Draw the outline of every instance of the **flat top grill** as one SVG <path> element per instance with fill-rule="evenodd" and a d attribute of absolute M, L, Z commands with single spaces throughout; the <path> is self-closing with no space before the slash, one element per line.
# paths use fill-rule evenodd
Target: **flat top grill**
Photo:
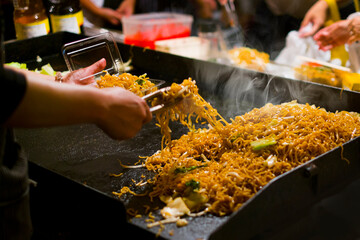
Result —
<path fill-rule="evenodd" d="M 38 187 L 33 190 L 34 226 L 49 227 L 44 221 L 44 217 L 51 217 L 56 223 L 52 230 L 66 229 L 61 233 L 70 239 L 77 234 L 91 233 L 96 230 L 99 234 L 109 234 L 116 238 L 123 231 L 136 235 L 156 238 L 159 227 L 148 229 L 145 221 L 146 217 L 144 205 L 163 206 L 157 199 L 151 203 L 147 197 L 137 197 L 127 194 L 119 200 L 112 192 L 133 184 L 132 179 L 140 182 L 142 174 L 149 178 L 154 175 L 145 169 L 124 169 L 120 166 L 119 161 L 126 165 L 133 165 L 139 160 L 139 156 L 150 156 L 161 148 L 161 134 L 154 120 L 143 128 L 135 138 L 120 142 L 112 140 L 94 125 L 82 125 L 24 130 L 18 128 L 15 133 L 29 155 L 30 167 L 30 177 L 38 182 Z M 174 224 L 166 225 L 159 238 L 172 239 L 202 239 L 277 238 L 322 236 L 360 236 L 360 232 L 356 227 L 360 222 L 353 213 L 360 213 L 359 205 L 354 203 L 360 199 L 360 194 L 352 190 L 359 186 L 360 160 L 360 139 L 356 138 L 344 146 L 343 154 L 351 162 L 340 161 L 341 149 L 336 149 L 310 162 L 319 170 L 315 173 L 311 172 L 310 163 L 299 167 L 285 174 L 268 185 L 236 212 L 229 216 L 223 217 L 207 215 L 196 218 L 187 218 L 189 225 L 178 229 Z M 151 77 L 164 80 L 169 84 L 191 77 L 197 81 L 201 95 L 211 103 L 227 119 L 248 111 L 255 107 L 261 107 L 267 102 L 279 103 L 296 99 L 301 103 L 307 102 L 323 107 L 330 111 L 343 110 L 360 112 L 360 94 L 312 83 L 271 76 L 243 69 L 190 59 L 125 45 L 119 44 L 119 48 L 124 60 L 133 56 L 134 75 L 146 73 Z M 38 66 L 35 60 L 38 52 L 27 52 L 26 56 L 17 53 L 31 48 L 36 41 L 43 43 L 43 49 L 40 56 L 57 70 L 66 70 L 59 51 L 63 44 L 76 40 L 82 36 L 65 33 L 59 33 L 43 37 L 6 44 L 7 61 L 27 62 L 29 67 Z M 137 209 L 144 217 L 128 219 L 122 207 Z M 172 123 L 173 135 L 176 139 L 188 131 L 178 123 Z M 353 200 L 351 206 L 352 212 L 346 206 L 346 197 L 350 194 Z M 53 212 L 49 215 L 37 212 L 46 206 Z M 338 202 L 347 209 L 340 212 L 334 209 Z M 150 190 L 151 186 L 145 185 L 138 192 Z M 327 228 L 334 225 L 331 221 L 335 219 L 339 228 Z M 52 191 L 58 194 L 58 199 L 49 197 Z M 108 174 L 125 173 L 120 177 L 113 177 Z M 160 219 L 158 211 L 154 211 L 155 218 Z M 69 226 L 76 223 L 76 227 Z"/>

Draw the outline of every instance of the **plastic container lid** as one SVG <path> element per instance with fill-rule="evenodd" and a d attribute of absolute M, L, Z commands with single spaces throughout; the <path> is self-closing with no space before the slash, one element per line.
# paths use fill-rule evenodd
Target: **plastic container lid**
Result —
<path fill-rule="evenodd" d="M 105 74 L 104 71 L 105 71 L 112 75 L 116 75 L 120 74 L 124 72 L 124 65 L 114 38 L 110 32 L 106 32 L 98 35 L 87 38 L 77 41 L 72 42 L 64 45 L 62 49 L 62 53 L 69 71 L 74 71 L 81 68 L 87 67 L 98 61 L 103 58 L 107 59 L 106 60 L 106 65 L 105 69 L 90 76 L 84 77 L 83 79 L 93 77 L 96 79 Z"/>

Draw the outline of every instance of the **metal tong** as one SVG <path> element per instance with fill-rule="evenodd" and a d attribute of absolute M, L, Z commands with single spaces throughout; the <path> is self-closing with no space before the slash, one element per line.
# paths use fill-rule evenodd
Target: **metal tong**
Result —
<path fill-rule="evenodd" d="M 238 27 L 239 25 L 239 24 L 235 7 L 234 2 L 234 0 L 228 0 L 223 6 L 225 10 L 227 17 L 229 21 L 230 27 Z"/>
<path fill-rule="evenodd" d="M 178 95 L 174 98 L 166 100 L 163 99 L 163 94 L 170 90 L 170 87 L 165 87 L 146 95 L 142 97 L 145 101 L 150 101 L 154 99 L 154 98 L 158 98 L 162 101 L 160 104 L 150 107 L 150 112 L 155 113 L 166 108 L 173 106 L 180 102 L 182 99 L 183 101 L 183 96 L 181 93 L 184 91 L 179 91 Z"/>

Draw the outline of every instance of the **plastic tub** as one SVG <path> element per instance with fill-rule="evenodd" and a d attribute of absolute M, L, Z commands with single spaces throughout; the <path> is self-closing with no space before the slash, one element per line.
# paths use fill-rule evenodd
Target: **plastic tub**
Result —
<path fill-rule="evenodd" d="M 189 15 L 173 13 L 148 13 L 146 14 L 136 14 L 122 19 L 124 38 L 124 43 L 127 44 L 134 45 L 142 47 L 148 47 L 155 50 L 155 41 L 175 38 L 186 37 L 190 36 L 191 30 L 191 26 L 193 21 L 193 17 Z"/>

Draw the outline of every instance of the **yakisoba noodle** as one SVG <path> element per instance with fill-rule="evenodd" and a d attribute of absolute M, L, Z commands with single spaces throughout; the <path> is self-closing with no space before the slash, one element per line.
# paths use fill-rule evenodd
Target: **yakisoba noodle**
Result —
<path fill-rule="evenodd" d="M 236 65 L 247 68 L 259 71 L 264 71 L 266 67 L 266 64 L 269 63 L 269 54 L 268 54 L 264 52 L 260 52 L 255 49 L 253 49 L 245 47 L 240 47 L 238 48 L 234 48 L 228 51 L 228 54 L 230 58 L 234 63 Z"/>
<path fill-rule="evenodd" d="M 144 96 L 144 95 L 157 90 L 157 88 L 154 83 L 153 83 L 147 79 L 150 79 L 144 74 L 140 76 L 133 75 L 129 73 L 124 73 L 117 76 L 115 75 L 111 75 L 107 73 L 103 76 L 101 76 L 101 79 L 97 80 L 97 86 L 100 88 L 117 87 L 121 87 L 126 89 L 134 93 L 139 96 Z"/>
<path fill-rule="evenodd" d="M 170 143 L 171 137 L 171 130 L 169 127 L 169 121 L 179 121 L 191 130 L 196 129 L 193 123 L 193 119 L 197 123 L 200 119 L 206 120 L 213 128 L 220 128 L 228 123 L 218 114 L 217 109 L 215 109 L 199 95 L 197 86 L 193 80 L 190 78 L 184 80 L 181 85 L 174 83 L 172 84 L 169 91 L 165 92 L 161 98 L 155 98 L 152 104 L 156 105 L 160 103 L 172 101 L 180 96 L 183 100 L 171 107 L 157 113 L 156 118 L 158 123 L 161 128 L 161 132 L 163 136 L 163 142 L 166 145 Z"/>
<path fill-rule="evenodd" d="M 359 114 L 344 111 L 332 113 L 320 108 L 306 104 L 299 104 L 294 102 L 277 105 L 268 104 L 259 109 L 255 109 L 241 116 L 237 116 L 230 124 L 224 125 L 220 129 L 215 128 L 194 130 L 176 140 L 172 140 L 165 148 L 146 159 L 145 165 L 147 169 L 156 172 L 153 191 L 149 194 L 151 198 L 158 197 L 168 204 L 175 199 L 183 201 L 189 210 L 183 211 L 182 215 L 207 209 L 211 213 L 221 216 L 232 213 L 238 209 L 249 199 L 274 178 L 360 135 L 360 119 Z M 167 117 L 163 116 L 162 121 L 166 121 Z M 164 217 L 169 213 L 162 212 Z"/>

